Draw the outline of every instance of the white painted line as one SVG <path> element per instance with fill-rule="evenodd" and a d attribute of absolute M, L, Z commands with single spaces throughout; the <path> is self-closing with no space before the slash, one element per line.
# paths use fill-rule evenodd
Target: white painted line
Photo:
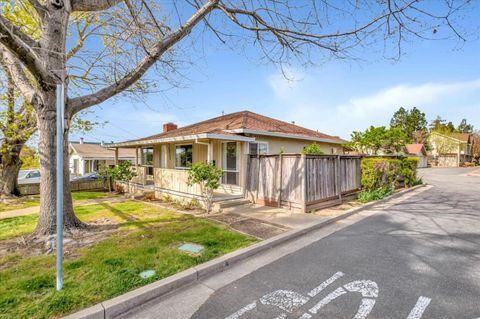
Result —
<path fill-rule="evenodd" d="M 431 299 L 427 297 L 422 296 L 420 297 L 419 297 L 416 304 L 412 310 L 411 311 L 407 319 L 420 319 L 422 316 L 425 310 L 428 306 L 431 301 Z"/>
<path fill-rule="evenodd" d="M 309 301 L 309 298 L 295 292 L 287 290 L 278 290 L 263 296 L 260 298 L 260 302 L 265 305 L 270 305 L 275 306 L 281 309 L 290 313 L 296 309 L 300 307 Z"/>
<path fill-rule="evenodd" d="M 359 292 L 361 293 L 363 297 L 373 298 L 377 298 L 379 292 L 378 285 L 374 282 L 370 280 L 360 280 L 362 281 L 357 281 L 351 282 L 345 285 L 344 284 L 344 288 L 348 290 L 350 292 Z"/>
<path fill-rule="evenodd" d="M 367 298 L 363 298 L 360 306 L 359 309 L 353 319 L 364 319 L 369 315 L 373 308 L 375 304 L 376 300 L 374 299 Z"/>
<path fill-rule="evenodd" d="M 255 307 L 256 309 L 256 301 L 254 301 L 254 302 L 247 305 L 236 312 L 225 318 L 226 319 L 237 319 L 247 312 L 253 310 Z"/>
<path fill-rule="evenodd" d="M 308 296 L 313 297 L 315 296 L 322 291 L 331 284 L 335 281 L 345 275 L 341 272 L 337 272 L 331 277 L 325 281 L 320 284 L 320 285 L 313 289 L 308 293 Z"/>
<path fill-rule="evenodd" d="M 273 319 L 284 319 L 288 316 L 284 313 L 283 313 L 278 316 Z"/>
<path fill-rule="evenodd" d="M 342 295 L 347 293 L 347 291 L 341 287 L 339 288 L 338 288 L 334 291 L 328 295 L 319 302 L 313 307 L 309 310 L 310 313 L 315 314 L 323 307 L 329 303 L 333 300 L 337 298 Z"/>
<path fill-rule="evenodd" d="M 311 319 L 312 317 L 310 314 L 306 313 L 305 313 L 300 317 L 298 318 L 301 319 Z"/>

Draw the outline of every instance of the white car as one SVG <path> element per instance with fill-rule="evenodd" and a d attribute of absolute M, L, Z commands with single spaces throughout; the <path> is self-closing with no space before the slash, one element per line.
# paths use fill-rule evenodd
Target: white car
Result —
<path fill-rule="evenodd" d="M 20 170 L 18 176 L 18 183 L 20 184 L 39 183 L 40 183 L 40 170 L 36 169 L 34 170 Z"/>

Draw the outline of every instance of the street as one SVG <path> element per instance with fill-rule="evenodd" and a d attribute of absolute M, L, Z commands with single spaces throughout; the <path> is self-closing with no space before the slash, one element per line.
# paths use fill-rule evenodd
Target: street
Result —
<path fill-rule="evenodd" d="M 419 172 L 424 181 L 432 185 L 398 203 L 387 205 L 366 217 L 300 249 L 271 262 L 238 279 L 211 291 L 192 313 L 191 318 L 201 319 L 226 318 L 230 319 L 345 318 L 384 318 L 415 319 L 440 318 L 471 319 L 480 318 L 480 177 L 466 175 L 472 169 L 424 169 Z M 134 317 L 165 318 L 151 309 L 159 309 L 158 305 L 130 314 Z M 171 306 L 179 313 L 190 302 L 179 297 Z M 188 295 L 195 295 L 195 287 Z M 188 317 L 183 311 L 184 319 Z"/>

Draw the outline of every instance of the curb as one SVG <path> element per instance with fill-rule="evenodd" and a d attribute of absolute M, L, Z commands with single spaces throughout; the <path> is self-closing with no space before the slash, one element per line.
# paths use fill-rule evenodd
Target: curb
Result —
<path fill-rule="evenodd" d="M 423 184 L 406 189 L 400 191 L 380 200 L 362 205 L 348 210 L 342 214 L 322 221 L 300 229 L 295 229 L 242 249 L 227 254 L 197 266 L 188 269 L 166 278 L 139 288 L 67 316 L 63 319 L 110 319 L 118 316 L 155 298 L 160 297 L 169 293 L 176 289 L 192 284 L 208 276 L 221 272 L 231 265 L 243 260 L 254 255 L 321 228 L 360 212 L 371 208 L 376 205 L 381 204 L 405 194 L 426 186 L 427 185 Z"/>

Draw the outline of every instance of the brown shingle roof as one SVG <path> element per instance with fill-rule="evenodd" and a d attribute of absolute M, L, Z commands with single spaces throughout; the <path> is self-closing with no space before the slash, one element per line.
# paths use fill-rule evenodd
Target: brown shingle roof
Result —
<path fill-rule="evenodd" d="M 451 136 L 456 139 L 467 143 L 470 141 L 471 134 L 469 133 L 452 133 L 452 135 Z"/>
<path fill-rule="evenodd" d="M 109 158 L 114 159 L 115 154 L 114 150 L 108 149 L 99 144 L 93 143 L 82 143 L 84 144 L 76 143 L 70 143 L 70 145 L 77 154 L 82 157 L 91 158 Z M 135 149 L 119 149 L 119 159 L 131 158 L 135 158 L 136 157 L 135 153 Z"/>
<path fill-rule="evenodd" d="M 328 135 L 293 124 L 275 119 L 252 112 L 248 111 L 242 111 L 224 115 L 166 132 L 150 136 L 140 139 L 128 142 L 144 141 L 165 138 L 184 136 L 204 133 L 233 134 L 232 130 L 244 129 L 258 131 L 276 133 L 280 133 L 298 136 L 299 140 L 303 137 L 312 137 L 328 139 L 335 143 L 343 143 L 347 142 L 337 137 Z"/>

